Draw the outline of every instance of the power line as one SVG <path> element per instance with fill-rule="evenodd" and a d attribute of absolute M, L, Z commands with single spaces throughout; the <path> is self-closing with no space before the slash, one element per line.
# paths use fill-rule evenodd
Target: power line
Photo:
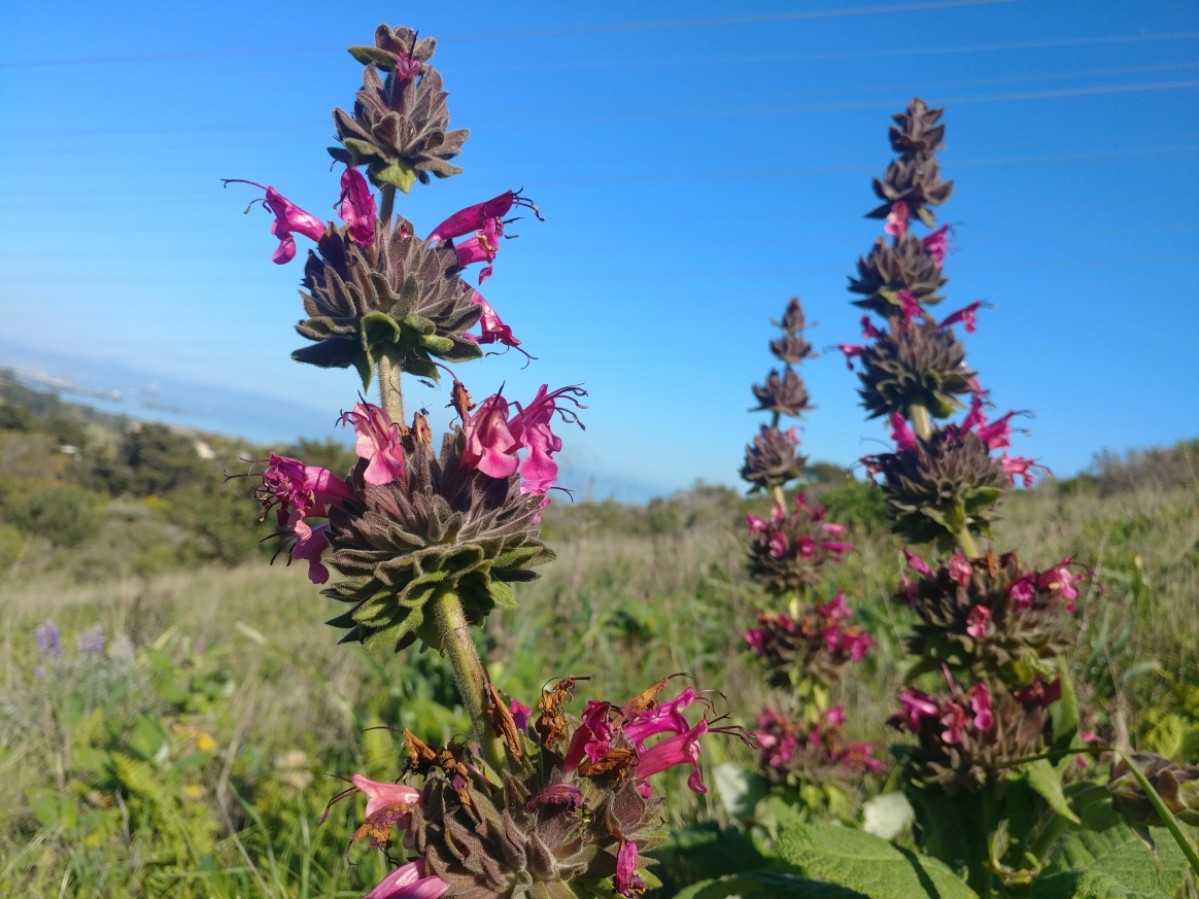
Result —
<path fill-rule="evenodd" d="M 502 42 L 525 39 L 649 31 L 764 24 L 782 22 L 919 12 L 1012 3 L 1016 0 L 930 0 L 923 2 L 782 13 L 670 20 L 654 22 L 617 22 L 569 27 L 439 35 L 440 42 Z M 292 58 L 304 53 L 342 52 L 344 48 L 326 44 L 303 48 L 291 47 L 272 49 L 258 46 L 241 50 L 184 51 L 165 53 L 85 57 L 77 56 L 21 60 L 0 62 L 0 68 L 24 68 L 55 66 L 88 66 L 135 63 L 175 62 L 208 59 L 285 55 Z"/>

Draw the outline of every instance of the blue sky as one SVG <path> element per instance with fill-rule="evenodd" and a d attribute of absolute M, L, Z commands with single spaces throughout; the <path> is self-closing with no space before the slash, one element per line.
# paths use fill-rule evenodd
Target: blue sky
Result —
<path fill-rule="evenodd" d="M 991 305 L 966 341 L 970 361 L 1000 409 L 1030 409 L 1014 448 L 1066 476 L 1086 467 L 1095 451 L 1162 444 L 1199 435 L 1196 268 L 1199 231 L 1199 3 L 946 2 L 822 3 L 399 4 L 227 3 L 19 4 L 0 15 L 0 211 L 0 366 L 14 355 L 65 354 L 85 366 L 121 362 L 153 378 L 182 379 L 287 402 L 286 423 L 230 422 L 255 437 L 325 436 L 359 389 L 355 375 L 294 364 L 300 262 L 275 267 L 266 212 L 241 213 L 256 194 L 218 181 L 236 176 L 271 184 L 304 208 L 331 217 L 339 173 L 328 168 L 332 107 L 350 105 L 362 71 L 344 47 L 369 42 L 377 23 L 407 24 L 440 41 L 434 60 L 449 90 L 453 126 L 472 129 L 460 161 L 466 173 L 402 197 L 397 209 L 426 231 L 452 211 L 522 185 L 547 216 L 512 228 L 484 293 L 538 360 L 526 369 L 517 353 L 461 367 L 459 373 L 478 398 L 504 384 L 509 398 L 530 397 L 540 384 L 583 383 L 590 393 L 586 432 L 565 433 L 564 458 L 578 482 L 641 484 L 660 493 L 701 480 L 734 484 L 745 445 L 757 428 L 749 386 L 769 372 L 770 320 L 798 293 L 815 325 L 808 338 L 825 353 L 802 370 L 817 408 L 804 427 L 808 455 L 842 464 L 879 450 L 886 431 L 857 405 L 856 380 L 833 347 L 860 338 L 845 280 L 879 231 L 869 180 L 889 163 L 888 118 L 916 94 L 947 111 L 942 170 L 957 186 L 940 219 L 954 227 L 946 312 L 980 298 Z M 439 395 L 416 390 L 412 402 L 440 406 Z"/>

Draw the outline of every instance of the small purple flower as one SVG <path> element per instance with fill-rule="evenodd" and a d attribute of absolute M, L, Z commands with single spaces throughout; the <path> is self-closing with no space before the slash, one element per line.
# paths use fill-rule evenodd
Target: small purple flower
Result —
<path fill-rule="evenodd" d="M 106 644 L 102 626 L 98 624 L 83 633 L 77 638 L 76 646 L 79 651 L 88 653 L 99 654 L 103 652 Z"/>
<path fill-rule="evenodd" d="M 51 621 L 39 626 L 36 631 L 37 655 L 39 660 L 50 658 L 60 658 L 62 653 L 59 629 L 55 623 Z"/>
<path fill-rule="evenodd" d="M 884 232 L 891 236 L 898 238 L 906 232 L 909 218 L 909 209 L 906 201 L 901 199 L 894 202 L 884 224 Z"/>

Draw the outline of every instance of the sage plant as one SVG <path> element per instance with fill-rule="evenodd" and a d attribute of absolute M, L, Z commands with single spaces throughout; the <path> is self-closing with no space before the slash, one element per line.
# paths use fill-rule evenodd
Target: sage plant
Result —
<path fill-rule="evenodd" d="M 261 517 L 274 519 L 281 552 L 307 564 L 310 579 L 342 610 L 328 622 L 343 632 L 342 641 L 377 649 L 429 648 L 447 657 L 472 728 L 469 739 L 438 748 L 405 731 L 406 756 L 396 762 L 404 783 L 380 783 L 354 774 L 350 792 L 367 796 L 363 823 L 354 836 L 393 853 L 396 868 L 368 894 L 371 899 L 439 896 L 556 899 L 599 893 L 633 897 L 656 883 L 643 852 L 663 840 L 651 777 L 676 765 L 688 765 L 692 790 L 706 791 L 698 764 L 700 742 L 709 731 L 738 731 L 715 723 L 710 696 L 689 686 L 666 702 L 657 701 L 669 677 L 621 704 L 591 699 L 576 717 L 565 710 L 584 678 L 548 676 L 534 722 L 530 708 L 498 693 L 471 634 L 495 608 L 515 608 L 514 586 L 537 577 L 536 567 L 555 558 L 538 534 L 540 517 L 558 477 L 559 424 L 578 424 L 582 387 L 541 388 L 532 398 L 510 398 L 498 390 L 476 403 L 454 367 L 482 357 L 484 344 L 515 348 L 521 343 L 476 287 L 493 275 L 506 228 L 520 212 L 542 218 L 531 198 L 510 190 L 450 215 L 426 233 L 395 210 L 399 194 L 462 171 L 455 163 L 469 132 L 452 128 L 440 73 L 430 64 L 436 43 L 407 28 L 382 25 L 372 45 L 349 48 L 365 69 L 352 108 L 333 111 L 337 145 L 328 151 L 341 170 L 337 222 L 325 222 L 269 186 L 236 178 L 225 183 L 252 186 L 273 218 L 274 262 L 285 265 L 298 255 L 298 237 L 309 242 L 300 286 L 305 317 L 295 328 L 308 343 L 292 354 L 300 362 L 327 368 L 354 368 L 378 402 L 360 396 L 339 419 L 355 432 L 357 464 L 345 474 L 272 453 L 252 473 Z M 455 422 L 437 438 L 421 410 L 406 416 L 403 386 L 413 378 L 440 384 L 446 375 Z"/>
<path fill-rule="evenodd" d="M 764 492 L 772 499 L 768 518 L 747 515 L 749 538 L 747 569 L 777 607 L 757 612 L 757 624 L 742 635 L 764 666 L 766 682 L 774 690 L 778 700 L 758 714 L 755 731 L 763 774 L 772 782 L 799 789 L 800 797 L 818 795 L 802 787 L 820 784 L 824 805 L 844 810 L 846 796 L 838 782 L 883 769 L 868 743 L 849 743 L 844 738 L 845 709 L 832 698 L 852 664 L 864 659 L 875 643 L 862 628 L 847 622 L 852 615 L 842 592 L 826 600 L 818 596 L 825 566 L 839 562 L 854 547 L 846 541 L 848 527 L 828 520 L 826 507 L 809 504 L 801 488 L 788 497 L 787 486 L 804 482 L 808 461 L 799 450 L 798 423 L 782 430 L 782 418 L 798 419 L 811 409 L 809 394 L 796 366 L 815 354 L 803 336 L 806 321 L 799 298 L 791 298 L 779 323 L 780 336 L 770 342 L 770 352 L 783 365 L 752 388 L 758 411 L 770 413 L 770 419 L 747 447 L 741 473 L 752 493 Z"/>
<path fill-rule="evenodd" d="M 906 649 L 915 658 L 892 725 L 916 740 L 902 750 L 908 790 L 929 851 L 952 863 L 967 862 L 970 885 L 980 896 L 1028 882 L 1048 858 L 1065 817 L 1073 818 L 1061 788 L 1070 767 L 1052 767 L 1077 741 L 1077 712 L 1063 657 L 1086 568 L 1066 558 L 1042 570 L 1028 567 L 1017 553 L 983 545 L 1009 489 L 1019 482 L 1030 486 L 1035 462 L 1009 454 L 1014 411 L 995 417 L 976 373 L 969 368 L 959 329 L 973 333 L 980 304 L 976 301 L 940 319 L 930 310 L 942 303 L 949 230 L 936 227 L 935 209 L 950 197 L 953 185 L 940 177 L 936 154 L 943 141 L 942 113 L 916 99 L 894 119 L 889 141 L 897 156 L 873 186 L 881 205 L 868 214 L 884 221 L 884 232 L 858 266 L 849 288 L 857 298 L 865 344 L 841 346 L 851 366 L 857 365 L 862 403 L 870 415 L 887 421 L 895 448 L 865 458 L 865 466 L 883 493 L 893 530 L 907 541 L 907 573 L 892 598 L 917 616 Z"/>

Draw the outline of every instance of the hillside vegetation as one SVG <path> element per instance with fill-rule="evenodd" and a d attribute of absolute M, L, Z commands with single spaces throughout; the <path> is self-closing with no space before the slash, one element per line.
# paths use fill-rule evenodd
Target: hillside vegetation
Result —
<path fill-rule="evenodd" d="M 395 777 L 402 727 L 437 743 L 469 730 L 446 665 L 431 653 L 372 654 L 336 643 L 337 632 L 321 622 L 339 612 L 308 582 L 302 566 L 269 565 L 271 526 L 256 522 L 251 479 L 225 482 L 266 451 L 242 442 L 99 416 L 0 378 L 0 679 L 0 893 L 38 895 L 359 896 L 386 872 L 377 853 L 344 844 L 359 815 L 352 802 L 333 807 L 328 826 L 319 823 L 326 804 L 354 770 L 383 780 Z M 597 691 L 617 699 L 637 693 L 663 672 L 684 672 L 700 686 L 723 692 L 732 720 L 748 723 L 767 696 L 740 634 L 767 602 L 743 571 L 744 515 L 761 508 L 723 487 L 698 487 L 643 507 L 557 502 L 547 511 L 542 532 L 559 557 L 520 594 L 521 614 L 493 615 L 485 636 L 497 686 L 531 706 L 545 682 L 570 674 L 590 676 Z M 1035 547 L 1042 566 L 1068 556 L 1094 568 L 1094 586 L 1081 598 L 1073 675 L 1090 723 L 1126 734 L 1131 742 L 1179 758 L 1199 755 L 1199 440 L 1168 448 L 1099 458 L 1088 475 L 1014 495 L 994 544 Z M 820 466 L 810 491 L 830 506 L 829 519 L 851 524 L 856 551 L 829 576 L 828 590 L 845 589 L 858 619 L 879 641 L 863 672 L 840 696 L 862 739 L 890 743 L 898 736 L 884 726 L 900 681 L 907 610 L 887 601 L 901 569 L 900 547 L 881 520 L 877 495 L 834 466 Z M 680 781 L 666 792 L 671 826 L 731 820 L 728 796 L 691 794 Z M 352 461 L 344 446 L 331 443 L 280 449 L 338 470 Z M 732 740 L 705 744 L 705 769 L 730 759 L 753 767 L 751 753 Z"/>

